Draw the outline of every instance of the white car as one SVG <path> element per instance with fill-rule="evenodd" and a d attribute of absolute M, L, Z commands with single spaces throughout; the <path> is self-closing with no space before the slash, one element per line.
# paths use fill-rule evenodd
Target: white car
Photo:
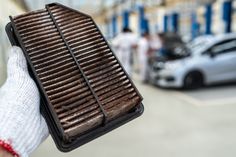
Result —
<path fill-rule="evenodd" d="M 209 40 L 205 40 L 202 45 L 194 49 L 194 52 L 190 52 L 190 55 L 186 56 L 181 59 L 173 60 L 172 61 L 158 62 L 154 65 L 154 71 L 152 70 L 151 74 L 150 74 L 152 78 L 156 78 L 154 83 L 158 85 L 163 87 L 190 88 L 198 88 L 204 85 L 208 85 L 218 83 L 223 83 L 231 81 L 236 81 L 236 34 L 226 34 L 224 35 L 215 36 Z"/>

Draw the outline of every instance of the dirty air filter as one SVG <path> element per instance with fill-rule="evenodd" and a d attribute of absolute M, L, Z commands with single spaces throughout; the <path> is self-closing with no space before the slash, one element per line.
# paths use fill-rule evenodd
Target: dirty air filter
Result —
<path fill-rule="evenodd" d="M 31 12 L 14 17 L 10 17 L 11 22 L 6 26 L 6 30 L 12 45 L 20 46 L 23 50 L 29 64 L 29 69 L 32 76 L 35 80 L 40 90 L 42 103 L 41 108 L 50 129 L 51 134 L 57 146 L 60 150 L 65 152 L 70 151 L 110 131 L 141 115 L 143 111 L 142 98 L 132 82 L 113 53 L 109 46 L 91 17 L 82 13 L 59 4 L 55 3 L 47 5 L 45 9 Z"/>

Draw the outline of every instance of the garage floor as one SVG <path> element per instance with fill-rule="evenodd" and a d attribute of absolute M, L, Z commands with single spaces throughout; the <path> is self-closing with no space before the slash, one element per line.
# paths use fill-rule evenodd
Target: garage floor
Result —
<path fill-rule="evenodd" d="M 54 157 L 90 157 L 94 156 L 99 157 L 184 157 L 235 157 L 236 153 L 236 111 L 236 85 L 232 85 L 212 87 L 194 91 L 182 91 L 158 89 L 159 88 L 141 84 L 137 81 L 135 81 L 144 98 L 145 112 L 142 117 L 88 144 L 70 153 L 65 154 L 58 151 L 50 137 L 31 157 L 40 157 L 45 156 Z"/>

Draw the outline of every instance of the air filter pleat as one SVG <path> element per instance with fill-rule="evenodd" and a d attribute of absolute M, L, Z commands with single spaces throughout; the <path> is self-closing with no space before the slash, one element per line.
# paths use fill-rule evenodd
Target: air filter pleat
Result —
<path fill-rule="evenodd" d="M 21 21 L 25 21 L 35 19 L 40 18 L 45 15 L 48 15 L 48 13 L 46 9 L 40 9 L 42 10 L 35 11 L 28 13 L 17 16 L 14 17 L 14 21 L 16 24 L 16 25 L 20 23 Z"/>

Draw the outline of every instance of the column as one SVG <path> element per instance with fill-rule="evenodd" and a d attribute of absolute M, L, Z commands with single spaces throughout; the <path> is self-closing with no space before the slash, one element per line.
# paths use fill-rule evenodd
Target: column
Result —
<path fill-rule="evenodd" d="M 112 20 L 112 35 L 114 38 L 117 34 L 118 33 L 117 30 L 118 26 L 117 28 L 117 15 L 113 15 Z"/>
<path fill-rule="evenodd" d="M 179 14 L 177 13 L 173 13 L 172 16 L 172 20 L 171 18 L 172 24 L 172 31 L 177 33 L 179 29 Z"/>
<path fill-rule="evenodd" d="M 193 14 L 192 12 L 191 19 L 191 34 L 193 40 L 195 38 L 199 35 L 200 31 L 199 33 L 200 29 L 199 24 L 197 20 L 197 16 L 195 12 Z"/>
<path fill-rule="evenodd" d="M 129 28 L 129 15 L 130 15 L 129 11 L 125 10 L 123 13 L 122 17 L 123 19 L 123 28 Z"/>
<path fill-rule="evenodd" d="M 232 1 L 226 1 L 224 2 L 223 3 L 223 19 L 225 23 L 225 33 L 230 33 L 232 29 L 231 30 L 232 18 L 232 9 L 233 11 L 232 6 Z"/>
<path fill-rule="evenodd" d="M 164 32 L 168 32 L 169 31 L 168 28 L 168 23 L 169 19 L 168 15 L 164 15 L 163 21 L 164 27 Z"/>
<path fill-rule="evenodd" d="M 139 30 L 141 34 L 144 32 L 145 32 L 145 10 L 143 6 L 139 6 Z"/>
<path fill-rule="evenodd" d="M 205 34 L 210 35 L 208 34 L 212 34 L 211 26 L 212 24 L 212 4 L 208 4 L 206 5 L 205 20 L 205 26 L 206 26 L 205 30 Z"/>

